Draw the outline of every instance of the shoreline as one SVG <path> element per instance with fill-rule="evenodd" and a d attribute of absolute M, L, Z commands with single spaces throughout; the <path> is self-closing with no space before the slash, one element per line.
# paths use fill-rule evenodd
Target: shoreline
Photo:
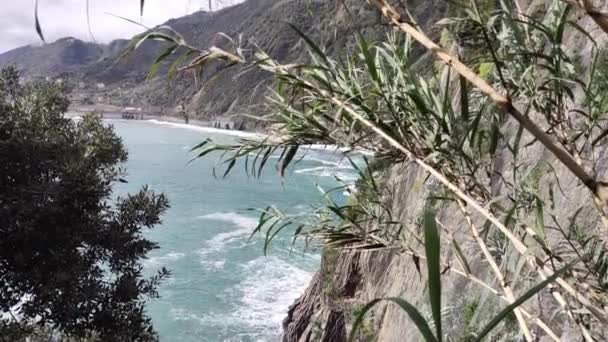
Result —
<path fill-rule="evenodd" d="M 192 120 L 187 124 L 182 122 L 178 119 L 173 117 L 171 121 L 165 121 L 163 117 L 158 117 L 161 119 L 152 119 L 136 120 L 139 121 L 145 121 L 156 124 L 200 131 L 203 132 L 230 135 L 258 140 L 262 140 L 272 136 L 271 134 L 264 133 L 260 132 L 248 131 L 233 130 L 211 127 L 195 123 L 196 120 Z M 339 151 L 343 153 L 350 152 L 359 154 L 370 157 L 374 155 L 373 152 L 364 150 L 352 150 L 347 148 L 339 147 L 335 145 L 313 144 L 300 146 L 304 149 L 333 152 Z"/>
<path fill-rule="evenodd" d="M 235 129 L 217 128 L 211 125 L 215 122 L 219 122 L 222 125 L 228 124 L 235 125 L 232 121 L 224 119 L 219 119 L 213 122 L 195 119 L 191 119 L 186 124 L 184 119 L 173 116 L 149 114 L 143 113 L 140 119 L 125 119 L 122 113 L 114 112 L 102 112 L 101 115 L 103 120 L 132 121 L 138 121 L 170 126 L 194 130 L 211 133 L 231 135 L 246 138 L 264 139 L 270 135 L 262 132 L 239 130 Z M 86 114 L 86 112 L 76 111 L 72 111 L 65 113 L 66 117 L 74 118 L 81 117 Z"/>
<path fill-rule="evenodd" d="M 121 113 L 102 113 L 103 120 L 132 121 L 141 121 L 154 124 L 199 131 L 208 133 L 230 135 L 246 139 L 261 140 L 271 137 L 272 133 L 265 132 L 240 130 L 233 129 L 217 128 L 210 125 L 211 121 L 192 119 L 186 124 L 183 119 L 173 116 L 161 115 L 143 114 L 142 119 L 124 119 Z M 375 156 L 372 151 L 362 150 L 351 150 L 347 148 L 340 147 L 333 145 L 311 144 L 309 145 L 303 145 L 302 148 L 306 149 L 333 152 L 350 152 L 360 154 L 369 157 Z M 73 111 L 66 113 L 66 116 L 73 118 L 80 117 L 85 113 Z M 227 123 L 232 121 L 223 120 Z"/>

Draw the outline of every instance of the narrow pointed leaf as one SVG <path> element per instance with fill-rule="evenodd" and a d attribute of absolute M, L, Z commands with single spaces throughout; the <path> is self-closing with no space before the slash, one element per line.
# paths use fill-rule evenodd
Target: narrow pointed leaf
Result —
<path fill-rule="evenodd" d="M 35 3 L 35 28 L 38 35 L 43 42 L 46 42 L 42 31 L 39 19 L 38 9 L 39 7 L 39 0 L 36 0 Z"/>
<path fill-rule="evenodd" d="M 225 171 L 223 175 L 223 178 L 226 178 L 229 173 L 235 165 L 237 159 L 233 159 L 229 162 L 228 166 Z"/>
<path fill-rule="evenodd" d="M 287 150 L 281 163 L 280 170 L 280 176 L 283 177 L 285 176 L 285 172 L 287 168 L 293 159 L 297 151 L 299 146 L 295 145 L 294 146 L 290 146 Z"/>
<path fill-rule="evenodd" d="M 428 283 L 430 300 L 432 313 L 435 323 L 437 338 L 440 342 L 442 337 L 441 316 L 441 287 L 440 250 L 440 239 L 435 219 L 435 212 L 428 210 L 424 213 L 425 249 L 427 260 Z"/>
<path fill-rule="evenodd" d="M 363 322 L 365 314 L 381 301 L 389 301 L 399 305 L 401 309 L 407 313 L 416 326 L 426 342 L 437 342 L 437 340 L 433 334 L 426 320 L 416 308 L 404 299 L 398 298 L 384 298 L 373 300 L 364 306 L 363 308 L 355 319 L 349 340 L 350 342 L 354 341 L 357 332 Z"/>
<path fill-rule="evenodd" d="M 457 257 L 464 270 L 467 274 L 472 274 L 472 271 L 466 258 L 461 248 L 456 240 L 453 240 L 453 246 Z"/>
<path fill-rule="evenodd" d="M 313 40 L 301 31 L 298 27 L 291 23 L 287 23 L 306 43 L 314 52 L 317 55 L 322 58 L 324 63 L 325 63 L 325 66 L 329 67 L 330 65 L 329 61 L 326 54 L 320 49 L 318 45 L 315 44 Z"/>
<path fill-rule="evenodd" d="M 461 116 L 464 122 L 468 122 L 469 118 L 469 105 L 468 96 L 467 83 L 466 79 L 462 76 L 459 77 L 460 81 L 460 100 L 461 112 Z"/>
<path fill-rule="evenodd" d="M 537 196 L 535 201 L 536 203 L 536 220 L 535 224 L 536 228 L 535 230 L 539 237 L 543 242 L 543 245 L 546 240 L 545 231 L 544 216 L 543 203 L 541 199 Z"/>
<path fill-rule="evenodd" d="M 504 309 L 487 324 L 484 328 L 476 337 L 476 341 L 482 341 L 485 336 L 497 325 L 509 315 L 512 311 L 518 307 L 530 298 L 539 292 L 559 277 L 569 269 L 573 264 L 569 264 L 564 267 L 542 282 L 530 289 L 510 305 Z"/>

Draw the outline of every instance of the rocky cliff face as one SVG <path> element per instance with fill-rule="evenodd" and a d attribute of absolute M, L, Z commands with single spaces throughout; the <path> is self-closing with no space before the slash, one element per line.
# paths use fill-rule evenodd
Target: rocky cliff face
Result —
<path fill-rule="evenodd" d="M 376 251 L 324 250 L 321 271 L 316 275 L 303 295 L 292 305 L 284 322 L 283 342 L 346 341 L 356 316 L 364 305 L 376 298 L 398 297 L 406 299 L 419 309 L 425 317 L 431 317 L 424 263 L 408 255 L 386 250 Z M 444 310 L 442 314 L 445 334 L 452 341 L 467 341 L 467 333 L 478 330 L 483 321 L 505 306 L 493 293 L 446 268 L 442 276 Z M 555 194 L 555 210 L 564 224 L 574 216 L 579 227 L 597 227 L 602 224 L 587 189 L 541 145 L 534 144 L 523 149 L 520 155 L 523 169 L 536 170 L 551 166 L 556 172 L 546 172 L 540 179 L 541 189 L 547 189 L 556 178 L 560 180 L 561 190 Z M 393 167 L 382 176 L 384 199 L 400 222 L 414 222 L 420 218 L 430 189 L 436 189 L 437 184 L 415 165 L 407 163 Z M 355 337 L 355 341 L 380 341 L 384 342 L 421 341 L 422 338 L 413 322 L 397 305 L 384 303 L 378 305 L 367 315 L 359 332 Z M 455 231 L 455 235 L 467 242 L 463 246 L 476 276 L 492 284 L 492 275 L 481 271 L 489 269 L 482 261 L 481 253 L 470 238 L 467 225 L 455 205 L 446 205 L 438 213 L 438 220 Z M 555 314 L 557 307 L 548 290 L 526 302 L 525 307 L 536 313 L 565 341 L 582 340 L 580 332 L 564 314 Z M 581 38 L 574 35 L 568 41 L 570 48 L 579 50 L 583 65 L 590 65 L 590 43 L 581 44 Z M 606 36 L 588 17 L 578 16 L 578 23 L 590 32 L 599 44 L 606 44 Z M 516 340 L 512 332 L 519 328 L 513 319 L 498 329 L 490 340 Z M 509 153 L 503 145 L 498 170 L 503 175 L 513 174 L 507 167 Z M 608 150 L 602 149 L 597 162 L 598 170 L 608 169 Z M 549 231 L 546 239 L 555 244 L 560 238 L 556 231 Z M 518 129 L 514 122 L 506 122 L 504 132 L 513 132 Z M 532 141 L 531 136 L 524 136 L 523 141 Z M 601 337 L 607 331 L 596 331 Z M 477 222 L 482 225 L 484 221 L 477 217 Z M 541 340 L 551 340 L 545 335 Z"/>
<path fill-rule="evenodd" d="M 303 295 L 290 307 L 288 315 L 284 321 L 284 342 L 347 341 L 354 319 L 364 305 L 376 298 L 400 297 L 406 299 L 419 309 L 428 318 L 431 314 L 428 302 L 427 281 L 424 268 L 424 262 L 410 256 L 390 251 L 345 251 L 325 250 L 323 256 L 321 271 L 316 275 Z M 496 295 L 446 268 L 442 278 L 443 295 L 442 302 L 448 305 L 443 312 L 444 332 L 455 341 L 467 341 L 466 333 L 480 329 L 483 320 L 496 314 L 505 304 L 496 300 Z M 387 184 L 385 191 L 395 213 L 402 222 L 410 222 L 420 217 L 428 194 L 427 189 L 433 187 L 432 181 L 425 183 L 426 175 L 413 165 L 404 164 L 393 168 L 386 176 Z M 563 193 L 557 195 L 557 213 L 573 213 L 580 207 L 584 208 L 578 217 L 577 223 L 583 227 L 597 227 L 601 223 L 587 190 L 545 150 L 537 147 L 526 149 L 525 163 L 531 168 L 542 165 L 547 161 L 556 167 L 557 176 L 561 181 Z M 379 304 L 367 315 L 355 341 L 376 341 L 389 342 L 422 341 L 418 330 L 407 314 L 394 304 Z M 559 327 L 556 331 L 564 341 L 580 340 L 580 333 L 565 316 L 554 314 L 557 309 L 547 290 L 525 304 L 531 311 L 540 313 L 540 318 L 551 327 Z M 468 228 L 456 206 L 449 206 L 440 211 L 438 219 L 466 239 Z M 491 283 L 492 275 L 478 271 L 488 269 L 473 241 L 463 246 L 472 270 L 476 270 L 476 276 Z M 512 321 L 513 326 L 498 329 L 492 340 L 513 340 L 514 336 L 508 332 L 518 330 L 517 323 Z M 600 165 L 608 168 L 608 150 L 603 151 Z M 547 186 L 553 175 L 546 175 L 543 180 Z M 558 240 L 557 233 L 548 239 Z M 570 216 L 564 215 L 564 220 Z"/>

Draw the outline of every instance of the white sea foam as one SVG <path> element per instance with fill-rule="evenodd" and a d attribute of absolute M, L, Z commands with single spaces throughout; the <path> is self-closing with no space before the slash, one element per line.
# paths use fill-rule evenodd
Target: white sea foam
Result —
<path fill-rule="evenodd" d="M 206 270 L 215 271 L 222 269 L 225 264 L 225 259 L 218 259 L 218 252 L 222 250 L 228 244 L 236 242 L 246 243 L 249 236 L 258 223 L 257 219 L 232 212 L 219 212 L 197 217 L 200 219 L 212 220 L 216 221 L 227 222 L 235 225 L 238 229 L 217 234 L 213 237 L 205 242 L 205 246 L 198 251 L 201 258 L 200 263 Z"/>
<path fill-rule="evenodd" d="M 281 323 L 285 316 L 289 307 L 301 294 L 305 289 L 314 274 L 294 266 L 285 261 L 273 256 L 273 257 L 259 257 L 241 266 L 244 279 L 237 285 L 225 291 L 227 297 L 237 296 L 236 301 L 238 306 L 229 314 L 220 314 L 212 312 L 203 313 L 181 308 L 171 309 L 170 314 L 174 320 L 194 321 L 204 326 L 241 328 L 247 327 L 247 338 L 255 337 L 258 341 L 273 340 L 277 338 L 281 329 Z"/>
<path fill-rule="evenodd" d="M 202 259 L 201 258 L 200 263 L 204 269 L 211 271 L 218 271 L 223 269 L 227 260 L 224 259 L 213 261 Z"/>
<path fill-rule="evenodd" d="M 200 219 L 212 220 L 217 221 L 227 222 L 235 225 L 238 229 L 217 234 L 211 239 L 206 241 L 207 247 L 206 249 L 210 249 L 214 251 L 220 250 L 223 246 L 236 240 L 242 240 L 243 236 L 248 236 L 258 224 L 257 219 L 232 212 L 219 212 L 197 217 Z"/>
<path fill-rule="evenodd" d="M 237 291 L 242 293 L 241 304 L 234 314 L 236 319 L 250 326 L 261 326 L 271 330 L 280 329 L 281 323 L 286 314 L 288 308 L 304 290 L 312 277 L 312 273 L 296 267 L 276 257 L 259 257 L 242 266 L 246 278 L 237 287 Z"/>
<path fill-rule="evenodd" d="M 217 212 L 197 217 L 200 219 L 205 219 L 219 221 L 228 222 L 232 223 L 240 228 L 245 229 L 252 229 L 256 227 L 258 222 L 257 219 L 232 212 Z"/>
<path fill-rule="evenodd" d="M 263 134 L 251 132 L 246 132 L 242 131 L 221 129 L 209 127 L 205 127 L 187 124 L 169 122 L 150 119 L 148 122 L 161 125 L 192 130 L 209 133 L 216 134 L 220 134 L 236 136 L 244 138 L 259 139 L 266 138 Z"/>
<path fill-rule="evenodd" d="M 144 266 L 151 267 L 165 266 L 170 263 L 178 260 L 186 256 L 184 255 L 186 254 L 182 253 L 173 251 L 161 256 L 151 257 L 145 260 L 144 262 Z"/>
<path fill-rule="evenodd" d="M 345 172 L 343 168 L 339 167 L 316 167 L 310 168 L 298 169 L 294 171 L 295 173 L 317 177 L 337 177 L 342 181 L 347 183 L 351 183 L 355 182 L 358 178 L 357 174 L 353 172 Z"/>

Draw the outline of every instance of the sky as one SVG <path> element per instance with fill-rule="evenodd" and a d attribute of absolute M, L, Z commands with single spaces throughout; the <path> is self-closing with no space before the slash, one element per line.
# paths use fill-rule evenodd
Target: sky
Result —
<path fill-rule="evenodd" d="M 87 0 L 39 0 L 39 17 L 43 32 L 47 42 L 52 42 L 63 37 L 70 36 L 85 40 L 92 40 L 88 30 L 86 5 Z M 111 13 L 139 21 L 140 17 L 139 0 L 89 0 L 89 14 L 92 34 L 97 42 L 107 42 L 119 38 L 129 38 L 142 31 L 141 27 L 109 15 Z M 0 53 L 25 45 L 41 43 L 35 30 L 34 9 L 34 0 L 0 0 Z M 202 9 L 208 10 L 208 0 L 146 0 L 143 18 L 143 24 L 150 26 L 158 25 L 170 19 L 186 15 Z M 214 9 L 239 2 L 238 0 L 213 0 L 216 4 Z"/>

